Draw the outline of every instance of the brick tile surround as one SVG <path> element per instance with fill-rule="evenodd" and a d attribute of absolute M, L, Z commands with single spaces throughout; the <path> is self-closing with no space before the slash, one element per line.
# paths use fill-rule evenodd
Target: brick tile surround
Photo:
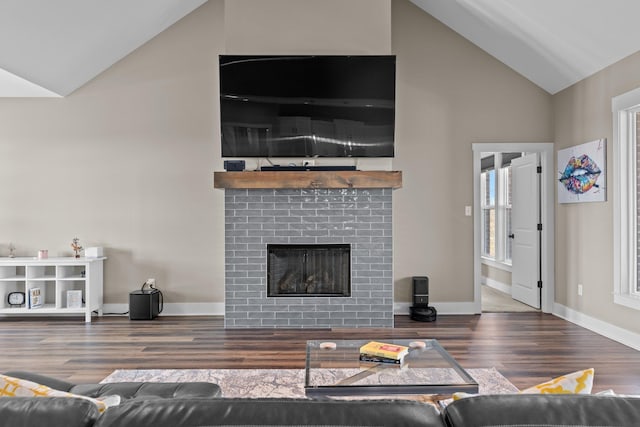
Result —
<path fill-rule="evenodd" d="M 265 327 L 270 328 L 379 327 L 393 327 L 392 188 L 378 189 L 225 189 L 225 328 Z M 352 245 L 351 297 L 267 297 L 266 280 L 267 244 L 321 244 L 343 243 Z"/>

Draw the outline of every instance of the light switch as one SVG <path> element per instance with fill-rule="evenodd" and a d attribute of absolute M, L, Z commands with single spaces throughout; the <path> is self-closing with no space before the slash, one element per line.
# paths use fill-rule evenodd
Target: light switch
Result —
<path fill-rule="evenodd" d="M 471 216 L 472 214 L 472 206 L 465 206 L 465 216 Z"/>

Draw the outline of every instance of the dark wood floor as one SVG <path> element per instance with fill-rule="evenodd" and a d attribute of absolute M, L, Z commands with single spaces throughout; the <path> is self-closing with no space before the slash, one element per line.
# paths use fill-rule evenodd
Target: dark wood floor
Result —
<path fill-rule="evenodd" d="M 435 323 L 412 322 L 407 316 L 396 316 L 396 328 L 376 329 L 247 329 L 224 329 L 222 317 L 162 317 L 152 321 L 131 321 L 125 317 L 102 317 L 87 325 L 80 319 L 0 318 L 0 371 L 19 369 L 30 370 L 77 382 L 97 382 L 116 369 L 187 368 L 304 368 L 305 341 L 309 339 L 436 338 L 466 368 L 496 368 L 520 389 L 559 375 L 590 367 L 595 368 L 594 392 L 611 388 L 620 393 L 640 394 L 640 352 L 553 316 L 539 313 L 487 313 L 480 316 L 439 316 Z"/>

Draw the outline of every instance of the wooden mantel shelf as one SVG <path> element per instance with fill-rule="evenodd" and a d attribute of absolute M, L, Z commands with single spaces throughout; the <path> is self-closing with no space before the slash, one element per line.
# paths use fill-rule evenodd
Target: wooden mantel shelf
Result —
<path fill-rule="evenodd" d="M 233 172 L 214 172 L 214 188 L 241 189 L 274 189 L 331 188 L 389 188 L 396 189 L 402 187 L 402 171 L 243 171 Z"/>

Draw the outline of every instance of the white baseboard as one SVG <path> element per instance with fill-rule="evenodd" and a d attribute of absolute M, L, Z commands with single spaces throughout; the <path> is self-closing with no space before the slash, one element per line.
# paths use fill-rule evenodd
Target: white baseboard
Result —
<path fill-rule="evenodd" d="M 218 315 L 223 316 L 225 311 L 224 302 L 220 303 L 165 303 L 162 315 L 170 316 L 173 315 Z M 438 314 L 477 314 L 474 302 L 442 302 L 440 303 L 432 303 L 438 312 Z M 129 304 L 105 304 L 103 310 L 104 314 L 120 315 L 128 315 Z M 394 303 L 394 314 L 403 315 L 408 315 L 410 311 L 409 308 L 412 303 Z"/>
<path fill-rule="evenodd" d="M 166 303 L 162 312 L 161 316 L 224 316 L 224 302 L 213 302 L 211 303 Z M 441 314 L 477 314 L 474 303 L 472 302 L 440 302 L 431 304 Z M 105 304 L 102 310 L 104 314 L 128 316 L 129 304 Z M 393 308 L 394 314 L 405 315 L 409 315 L 409 308 L 412 304 L 408 302 L 398 302 L 393 304 Z"/>
<path fill-rule="evenodd" d="M 494 279 L 483 277 L 481 281 L 484 284 L 490 287 L 505 293 L 510 294 L 511 294 L 511 285 L 498 281 Z"/>
<path fill-rule="evenodd" d="M 640 334 L 630 331 L 592 317 L 578 311 L 572 309 L 561 304 L 555 303 L 552 315 L 553 314 L 570 322 L 590 330 L 618 342 L 636 350 L 640 350 Z"/>
<path fill-rule="evenodd" d="M 161 316 L 193 316 L 202 315 L 223 316 L 225 311 L 224 302 L 219 303 L 165 303 L 163 309 Z M 103 314 L 128 315 L 129 308 L 129 304 L 105 304 L 103 308 Z"/>
<path fill-rule="evenodd" d="M 438 314 L 447 315 L 459 315 L 478 314 L 481 312 L 477 310 L 474 302 L 434 302 L 429 305 L 435 308 Z M 399 315 L 409 315 L 412 303 L 404 302 L 399 303 L 394 303 L 394 314 Z"/>
<path fill-rule="evenodd" d="M 166 303 L 161 314 L 166 316 L 207 315 L 218 315 L 223 316 L 225 311 L 224 302 L 219 303 Z M 441 302 L 430 304 L 437 309 L 438 314 L 475 314 L 479 313 L 475 308 L 474 302 Z M 103 310 L 103 314 L 120 315 L 128 315 L 129 304 L 105 304 Z M 412 304 L 407 302 L 394 303 L 394 314 L 403 315 L 408 315 L 410 311 L 409 308 Z"/>

